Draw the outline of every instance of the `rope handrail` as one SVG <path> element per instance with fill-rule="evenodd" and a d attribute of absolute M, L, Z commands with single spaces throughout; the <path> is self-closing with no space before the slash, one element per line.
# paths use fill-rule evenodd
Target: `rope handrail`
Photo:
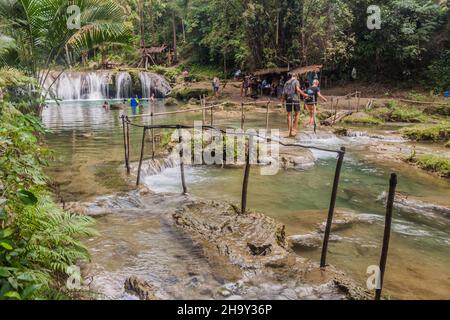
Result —
<path fill-rule="evenodd" d="M 234 130 L 239 129 L 234 127 L 226 127 L 225 130 L 212 126 L 208 125 L 196 126 L 175 124 L 177 125 L 138 125 L 131 122 L 127 118 L 127 123 L 133 126 L 148 129 L 146 130 L 155 129 L 194 129 L 198 128 L 214 130 L 226 134 L 231 132 L 226 132 L 226 129 L 232 129 Z M 306 149 L 311 149 L 339 154 L 344 152 L 341 150 L 336 150 L 313 146 L 295 143 L 286 143 L 277 139 L 268 138 L 267 136 L 261 136 L 260 134 L 246 133 L 231 133 L 232 135 L 239 136 L 248 136 L 255 137 L 267 140 L 269 142 L 275 142 L 283 146 L 288 147 L 298 147 Z"/>
<path fill-rule="evenodd" d="M 144 117 L 161 116 L 165 115 L 181 113 L 185 113 L 189 112 L 205 110 L 215 108 L 223 105 L 226 103 L 219 103 L 221 104 L 216 104 L 214 105 L 196 108 L 181 110 L 172 111 L 156 113 L 151 113 L 138 115 L 134 115 L 126 116 L 129 118 L 139 118 Z"/>

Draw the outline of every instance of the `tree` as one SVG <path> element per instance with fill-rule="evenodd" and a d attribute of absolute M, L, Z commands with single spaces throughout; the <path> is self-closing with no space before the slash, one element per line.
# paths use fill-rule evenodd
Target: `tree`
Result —
<path fill-rule="evenodd" d="M 107 46 L 113 43 L 123 43 L 128 41 L 130 28 L 124 22 L 125 16 L 123 8 L 113 0 L 0 0 L 0 22 L 3 27 L 3 35 L 15 40 L 15 48 L 9 48 L 8 53 L 15 56 L 14 64 L 18 65 L 30 75 L 37 79 L 37 86 L 34 91 L 35 111 L 40 114 L 46 95 L 42 90 L 50 71 L 49 65 L 59 63 L 65 63 L 64 56 L 68 48 L 75 54 L 81 55 L 82 52 L 96 47 L 105 50 Z M 68 28 L 68 9 L 71 4 L 80 7 L 80 14 L 79 18 L 80 28 Z"/>

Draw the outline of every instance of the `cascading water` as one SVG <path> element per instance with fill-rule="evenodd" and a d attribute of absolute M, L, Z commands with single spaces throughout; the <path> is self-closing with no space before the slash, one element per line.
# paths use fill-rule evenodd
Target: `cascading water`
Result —
<path fill-rule="evenodd" d="M 149 98 L 153 94 L 158 97 L 165 97 L 171 93 L 171 87 L 167 81 L 161 76 L 153 73 L 147 72 L 140 72 L 139 77 L 141 82 L 142 98 Z"/>
<path fill-rule="evenodd" d="M 57 81 L 56 86 L 56 92 L 55 94 L 57 98 L 64 100 L 77 100 L 81 99 L 81 88 L 82 78 L 80 74 L 67 74 L 63 73 Z"/>
<path fill-rule="evenodd" d="M 149 72 L 143 72 L 139 73 L 139 79 L 141 84 L 141 88 L 133 88 L 134 82 L 129 72 L 119 72 L 114 76 L 113 72 L 104 71 L 90 72 L 65 72 L 61 74 L 54 71 L 49 74 L 44 85 L 44 89 L 50 93 L 47 97 L 49 99 L 56 98 L 62 100 L 95 100 L 118 99 L 125 99 L 140 91 L 142 92 L 141 98 L 148 98 L 153 94 L 159 98 L 165 98 L 171 91 L 171 86 L 163 77 Z M 111 87 L 110 93 L 110 79 L 115 77 L 115 82 Z"/>
<path fill-rule="evenodd" d="M 132 79 L 129 73 L 127 72 L 121 72 L 117 74 L 116 79 L 116 99 L 123 99 L 130 98 L 132 94 Z"/>
<path fill-rule="evenodd" d="M 152 82 L 151 77 L 149 77 L 148 73 L 144 72 L 140 72 L 139 76 L 141 83 L 142 96 L 143 98 L 152 96 L 151 95 L 151 90 Z"/>
<path fill-rule="evenodd" d="M 82 95 L 82 99 L 93 100 L 101 100 L 109 98 L 109 74 L 101 74 L 93 72 L 89 72 L 91 73 L 86 74 L 83 80 Z"/>

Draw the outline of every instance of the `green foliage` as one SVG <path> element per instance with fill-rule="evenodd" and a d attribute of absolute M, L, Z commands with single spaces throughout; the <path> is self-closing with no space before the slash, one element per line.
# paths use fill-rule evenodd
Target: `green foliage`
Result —
<path fill-rule="evenodd" d="M 11 0 L 0 0 L 0 24 L 2 28 L 0 35 L 0 39 L 8 38 L 10 46 L 0 46 L 0 56 L 9 58 L 0 58 L 0 67 L 7 65 L 17 66 L 26 71 L 26 74 L 36 79 L 36 84 L 28 94 L 36 101 L 32 102 L 37 114 L 41 112 L 47 93 L 42 89 L 48 78 L 48 68 L 56 64 L 66 64 L 68 59 L 66 52 L 71 52 L 72 59 L 78 57 L 94 48 L 99 48 L 103 53 L 111 43 L 116 46 L 127 42 L 130 36 L 130 26 L 125 23 L 125 10 L 114 0 L 37 0 L 33 1 Z M 67 10 L 70 5 L 77 5 L 80 9 L 80 28 L 69 28 L 67 23 L 71 21 Z"/>
<path fill-rule="evenodd" d="M 172 91 L 171 96 L 175 97 L 176 99 L 186 101 L 192 98 L 198 99 L 200 96 L 204 95 L 208 96 L 210 94 L 211 90 L 206 89 L 202 88 L 180 88 L 180 89 Z"/>
<path fill-rule="evenodd" d="M 92 234 L 92 218 L 75 215 L 65 212 L 54 203 L 47 188 L 47 179 L 42 170 L 50 154 L 39 137 L 46 132 L 38 119 L 30 115 L 24 115 L 6 103 L 0 102 L 0 181 L 0 299 L 29 299 L 56 298 L 61 296 L 60 282 L 67 278 L 68 267 L 88 258 L 88 251 L 77 238 Z"/>
<path fill-rule="evenodd" d="M 424 110 L 424 113 L 431 115 L 450 116 L 450 104 L 446 105 L 441 105 L 429 107 Z"/>
<path fill-rule="evenodd" d="M 158 65 L 154 65 L 150 67 L 150 69 L 151 71 L 161 75 L 163 76 L 172 84 L 176 82 L 176 79 L 180 72 L 177 68 L 169 68 L 162 66 Z"/>
<path fill-rule="evenodd" d="M 435 58 L 427 68 L 425 74 L 425 78 L 428 80 L 425 84 L 426 87 L 434 90 L 437 94 L 441 95 L 444 90 L 450 90 L 450 50 L 448 47 L 441 55 Z"/>
<path fill-rule="evenodd" d="M 436 46 L 434 39 L 440 39 L 443 33 L 441 29 L 445 30 L 446 17 L 448 13 L 446 5 L 440 6 L 429 0 L 397 0 L 385 1 L 379 6 L 381 10 L 381 30 L 368 30 L 366 25 L 367 17 L 367 8 L 375 3 L 368 0 L 348 1 L 355 16 L 352 28 L 356 35 L 356 48 L 353 62 L 371 79 L 375 76 L 379 75 L 384 78 L 386 77 L 400 79 L 411 80 L 413 73 L 417 76 L 425 58 L 435 55 L 439 55 L 447 40 L 440 41 L 443 47 Z M 439 81 L 441 74 L 438 70 L 435 79 Z"/>
<path fill-rule="evenodd" d="M 371 110 L 371 115 L 378 119 L 389 122 L 403 122 L 418 123 L 426 121 L 426 116 L 419 110 L 414 107 L 410 106 L 405 106 L 399 105 L 394 101 L 389 101 L 386 105 L 386 107 L 378 108 Z"/>
<path fill-rule="evenodd" d="M 433 154 L 427 154 L 418 156 L 414 155 L 407 159 L 409 162 L 413 162 L 421 168 L 425 170 L 438 173 L 442 177 L 450 178 L 450 160 L 448 157 L 432 155 Z"/>
<path fill-rule="evenodd" d="M 419 141 L 434 141 L 445 140 L 450 139 L 450 125 L 447 123 L 442 123 L 442 124 L 431 126 L 417 126 L 405 128 L 401 130 L 403 136 L 412 140 Z"/>

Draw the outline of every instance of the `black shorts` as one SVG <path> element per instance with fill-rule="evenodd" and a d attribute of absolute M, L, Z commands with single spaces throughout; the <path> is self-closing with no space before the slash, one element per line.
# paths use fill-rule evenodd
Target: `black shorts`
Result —
<path fill-rule="evenodd" d="M 300 112 L 300 101 L 296 100 L 288 99 L 286 99 L 286 111 L 288 112 L 292 112 L 293 109 L 296 112 Z"/>

